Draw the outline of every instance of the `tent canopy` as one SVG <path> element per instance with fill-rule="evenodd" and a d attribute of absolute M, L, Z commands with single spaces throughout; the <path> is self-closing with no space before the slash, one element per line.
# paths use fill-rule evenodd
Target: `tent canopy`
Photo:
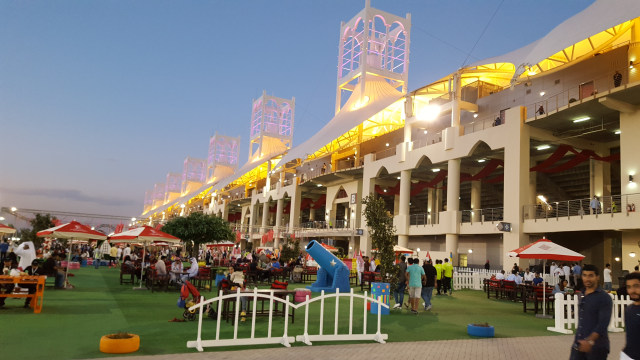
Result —
<path fill-rule="evenodd" d="M 517 249 L 513 250 L 508 253 L 509 257 L 516 257 L 532 259 L 557 260 L 562 261 L 581 261 L 585 256 L 555 243 L 547 239 L 540 239 L 540 240 Z"/>

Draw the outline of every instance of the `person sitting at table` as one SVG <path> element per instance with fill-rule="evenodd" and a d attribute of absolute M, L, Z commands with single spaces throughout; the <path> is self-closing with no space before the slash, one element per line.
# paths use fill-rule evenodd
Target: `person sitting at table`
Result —
<path fill-rule="evenodd" d="M 504 270 L 500 270 L 502 271 L 496 275 L 495 279 L 498 280 L 505 280 L 505 272 Z"/>
<path fill-rule="evenodd" d="M 35 276 L 44 275 L 44 271 L 39 265 L 39 260 L 33 259 L 31 266 L 26 267 L 25 271 L 28 275 Z M 19 286 L 23 288 L 27 288 L 29 295 L 35 294 L 37 289 L 37 284 L 20 284 Z M 26 297 L 24 307 L 26 308 L 30 307 L 31 297 Z"/>
<path fill-rule="evenodd" d="M 557 284 L 556 284 L 552 293 L 554 296 L 557 292 L 558 293 L 566 294 L 568 281 L 565 279 L 566 280 L 562 280 Z"/>
<path fill-rule="evenodd" d="M 6 275 L 11 275 L 12 271 L 17 271 L 17 263 L 15 263 L 8 257 L 4 259 L 3 273 L 1 274 Z M 13 282 L 5 284 L 0 284 L 0 293 L 7 293 L 9 294 L 13 292 L 15 285 Z M 0 308 L 4 308 L 6 297 L 0 297 Z"/>
<path fill-rule="evenodd" d="M 198 275 L 199 268 L 196 257 L 191 257 L 190 262 L 190 267 L 188 270 L 187 274 L 183 275 L 182 278 L 183 281 L 186 281 L 195 277 Z"/>
<path fill-rule="evenodd" d="M 528 267 L 525 271 L 524 276 L 524 282 L 527 284 L 532 284 L 535 277 L 535 274 L 529 271 Z"/>
<path fill-rule="evenodd" d="M 240 287 L 241 291 L 245 291 L 244 275 L 242 271 L 236 271 L 231 265 L 228 269 L 228 273 L 227 278 L 222 281 L 227 281 L 231 284 L 230 291 L 232 292 L 236 292 L 238 287 Z M 241 307 L 241 322 L 246 321 L 246 317 L 247 305 L 248 301 L 246 296 L 240 297 Z"/>
<path fill-rule="evenodd" d="M 271 265 L 270 270 L 277 270 L 281 269 L 281 266 L 277 259 L 275 257 L 271 259 Z"/>
<path fill-rule="evenodd" d="M 55 277 L 55 289 L 64 289 L 64 280 L 65 276 L 64 271 L 58 268 L 57 263 L 59 256 L 55 254 L 45 260 L 45 261 L 42 265 L 42 274 Z"/>
<path fill-rule="evenodd" d="M 172 265 L 171 264 L 170 282 L 173 283 L 177 283 L 179 279 L 179 277 L 183 271 L 183 265 L 182 260 L 178 257 L 176 257 Z"/>
<path fill-rule="evenodd" d="M 544 280 L 540 277 L 540 273 L 536 272 L 535 275 L 534 279 L 531 281 L 534 283 L 532 284 L 536 286 L 542 283 L 543 281 Z"/>

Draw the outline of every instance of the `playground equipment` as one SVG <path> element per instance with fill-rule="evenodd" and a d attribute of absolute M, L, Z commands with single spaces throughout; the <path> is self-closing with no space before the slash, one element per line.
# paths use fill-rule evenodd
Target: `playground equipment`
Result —
<path fill-rule="evenodd" d="M 313 239 L 305 249 L 319 265 L 316 282 L 306 288 L 314 292 L 320 292 L 324 290 L 326 292 L 335 292 L 338 288 L 342 294 L 350 291 L 349 276 L 350 272 L 348 268 L 343 262 Z"/>

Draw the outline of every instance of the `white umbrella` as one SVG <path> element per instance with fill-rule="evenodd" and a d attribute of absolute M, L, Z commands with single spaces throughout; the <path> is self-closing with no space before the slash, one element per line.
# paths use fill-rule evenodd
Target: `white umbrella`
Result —
<path fill-rule="evenodd" d="M 146 225 L 110 236 L 109 239 L 115 242 L 130 243 L 143 243 L 143 253 L 142 260 L 144 263 L 145 254 L 147 245 L 156 241 L 159 241 L 176 244 L 182 241 L 178 238 L 149 226 Z M 142 289 L 142 274 L 143 268 L 141 268 L 140 285 L 138 289 Z"/>
<path fill-rule="evenodd" d="M 545 238 L 543 238 L 535 242 L 509 252 L 508 255 L 511 257 L 516 257 L 534 259 L 544 259 L 543 272 L 543 279 L 545 274 L 546 260 L 550 259 L 564 261 L 581 261 L 585 256 L 574 251 L 552 242 Z M 542 317 L 546 317 L 546 300 L 545 291 L 546 287 L 543 280 L 543 313 Z"/>

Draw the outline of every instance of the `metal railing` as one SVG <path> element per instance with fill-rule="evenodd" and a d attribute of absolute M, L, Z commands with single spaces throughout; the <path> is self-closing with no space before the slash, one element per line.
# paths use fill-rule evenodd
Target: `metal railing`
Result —
<path fill-rule="evenodd" d="M 397 155 L 396 154 L 396 149 L 395 145 L 389 148 L 375 153 L 374 156 L 374 161 L 380 160 L 386 158 Z"/>
<path fill-rule="evenodd" d="M 615 88 L 626 88 L 628 81 L 628 66 L 608 72 L 607 74 L 596 78 L 586 79 L 579 85 L 570 88 L 559 93 L 547 96 L 540 100 L 526 105 L 528 119 L 536 119 L 546 117 L 549 113 L 554 112 L 566 106 L 578 105 L 584 101 L 588 101 L 598 94 L 606 93 Z M 615 83 L 613 78 L 616 71 L 622 74 L 627 74 L 618 85 Z"/>
<path fill-rule="evenodd" d="M 479 223 L 501 221 L 504 219 L 504 207 L 498 207 L 496 208 L 487 208 L 471 210 L 461 210 L 461 223 Z"/>
<path fill-rule="evenodd" d="M 429 133 L 423 137 L 422 136 L 418 139 L 414 140 L 411 144 L 410 151 L 430 145 L 442 142 L 442 131 L 437 131 L 439 132 Z"/>
<path fill-rule="evenodd" d="M 473 133 L 497 126 L 504 125 L 504 120 L 500 118 L 499 114 L 494 114 L 494 116 L 490 116 L 479 120 L 476 120 L 468 124 L 463 125 L 464 135 Z"/>
<path fill-rule="evenodd" d="M 523 219 L 544 219 L 566 217 L 581 217 L 589 215 L 602 216 L 602 215 L 615 216 L 615 214 L 627 214 L 635 212 L 636 203 L 640 204 L 640 193 L 617 195 L 612 196 L 600 197 L 597 203 L 593 203 L 593 199 L 581 199 L 569 200 L 530 205 L 523 206 Z"/>
<path fill-rule="evenodd" d="M 433 215 L 429 213 L 419 213 L 417 214 L 411 214 L 409 217 L 409 225 L 434 225 L 438 223 L 436 219 L 434 222 Z"/>

